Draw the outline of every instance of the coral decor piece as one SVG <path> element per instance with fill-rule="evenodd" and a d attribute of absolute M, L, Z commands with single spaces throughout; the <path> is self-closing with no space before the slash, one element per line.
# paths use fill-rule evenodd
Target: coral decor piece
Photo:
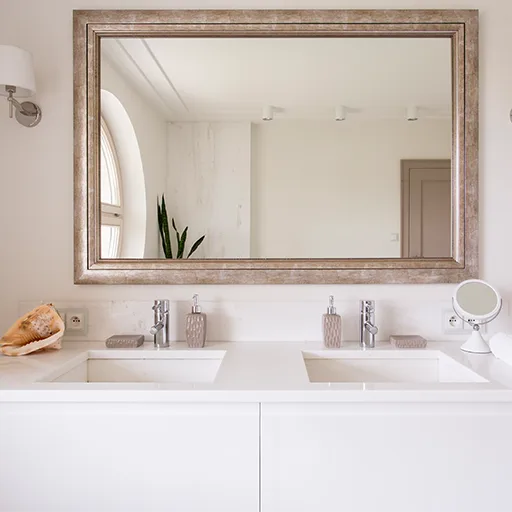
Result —
<path fill-rule="evenodd" d="M 16 321 L 0 340 L 0 352 L 8 356 L 14 356 L 25 355 L 35 351 L 61 348 L 61 339 L 64 334 L 65 328 L 65 324 L 58 312 L 52 304 L 44 304 L 37 307 Z"/>

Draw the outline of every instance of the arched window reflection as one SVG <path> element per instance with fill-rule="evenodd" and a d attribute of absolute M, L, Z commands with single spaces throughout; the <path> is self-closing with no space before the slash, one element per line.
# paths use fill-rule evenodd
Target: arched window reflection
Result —
<path fill-rule="evenodd" d="M 100 160 L 101 170 L 100 174 L 101 178 L 101 258 L 120 258 L 123 216 L 121 186 L 121 171 L 113 139 L 106 123 L 102 117 L 100 131 L 101 151 Z"/>

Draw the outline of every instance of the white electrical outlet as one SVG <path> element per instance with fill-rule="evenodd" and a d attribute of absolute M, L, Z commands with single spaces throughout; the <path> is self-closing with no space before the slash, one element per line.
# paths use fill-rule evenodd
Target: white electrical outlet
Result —
<path fill-rule="evenodd" d="M 83 308 L 69 308 L 61 311 L 65 323 L 66 329 L 65 335 L 85 336 L 87 333 L 87 327 L 88 315 L 87 309 Z"/>
<path fill-rule="evenodd" d="M 442 330 L 444 334 L 463 334 L 468 331 L 465 328 L 465 323 L 461 318 L 456 315 L 453 309 L 447 309 L 442 311 Z"/>

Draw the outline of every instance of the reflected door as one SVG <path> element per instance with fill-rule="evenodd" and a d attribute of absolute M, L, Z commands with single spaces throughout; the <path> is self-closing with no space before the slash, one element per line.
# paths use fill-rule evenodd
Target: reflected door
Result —
<path fill-rule="evenodd" d="M 402 162 L 402 257 L 419 258 L 451 257 L 451 164 L 449 160 L 408 160 Z"/>

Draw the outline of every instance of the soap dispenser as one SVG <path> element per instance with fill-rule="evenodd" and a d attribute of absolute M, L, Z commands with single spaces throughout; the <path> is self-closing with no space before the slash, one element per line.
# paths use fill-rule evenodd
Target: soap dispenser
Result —
<path fill-rule="evenodd" d="M 198 304 L 198 296 L 196 293 L 193 297 L 193 304 L 191 313 L 186 316 L 186 340 L 189 347 L 194 348 L 200 348 L 204 347 L 206 339 L 206 327 L 207 329 L 206 320 L 206 314 L 201 312 L 201 308 Z"/>
<path fill-rule="evenodd" d="M 323 315 L 323 336 L 324 346 L 327 348 L 340 348 L 342 345 L 342 321 L 341 316 L 337 314 L 334 305 L 334 296 L 329 296 L 329 305 L 327 309 L 327 313 Z"/>

